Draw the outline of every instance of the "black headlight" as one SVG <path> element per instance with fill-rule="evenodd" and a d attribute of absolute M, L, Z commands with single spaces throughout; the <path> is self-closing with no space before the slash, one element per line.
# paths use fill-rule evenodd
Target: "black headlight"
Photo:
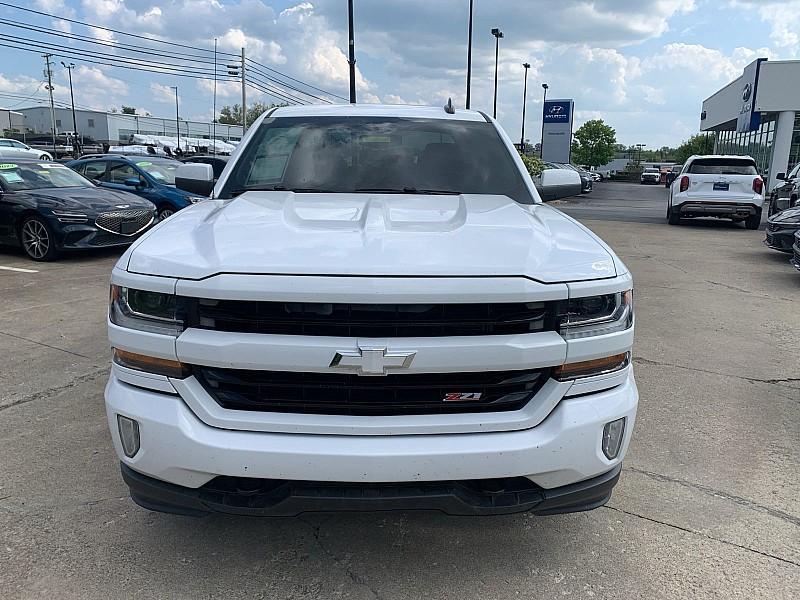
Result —
<path fill-rule="evenodd" d="M 111 322 L 121 327 L 156 333 L 176 336 L 182 332 L 185 320 L 185 300 L 175 295 L 123 287 L 112 284 L 110 298 L 109 317 Z"/>
<path fill-rule="evenodd" d="M 575 298 L 560 303 L 558 318 L 560 334 L 566 339 L 572 339 L 600 335 L 622 331 L 632 326 L 633 322 L 633 293 L 631 289 L 624 292 Z"/>

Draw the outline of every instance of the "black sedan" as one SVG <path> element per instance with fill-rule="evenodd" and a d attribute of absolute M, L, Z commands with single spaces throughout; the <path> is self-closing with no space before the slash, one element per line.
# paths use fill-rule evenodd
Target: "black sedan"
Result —
<path fill-rule="evenodd" d="M 784 252 L 791 253 L 795 232 L 800 231 L 800 207 L 795 207 L 784 210 L 769 217 L 766 228 L 766 236 L 764 242 L 770 248 Z"/>
<path fill-rule="evenodd" d="M 20 245 L 30 258 L 37 261 L 53 260 L 64 249 L 83 249 L 130 244 L 155 221 L 155 208 L 153 204 L 133 194 L 99 187 L 64 165 L 52 162 L 16 159 L 0 163 L 0 244 Z"/>

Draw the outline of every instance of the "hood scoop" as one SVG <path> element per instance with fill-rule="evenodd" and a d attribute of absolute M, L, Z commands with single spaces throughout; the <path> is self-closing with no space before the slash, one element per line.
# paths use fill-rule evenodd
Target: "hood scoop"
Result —
<path fill-rule="evenodd" d="M 351 198 L 346 202 L 321 195 L 302 195 L 292 194 L 284 202 L 283 217 L 286 224 L 297 229 L 375 232 L 386 231 L 401 231 L 430 232 L 452 231 L 466 224 L 467 210 L 464 196 L 417 196 L 411 195 L 380 197 L 366 195 L 362 198 Z"/>

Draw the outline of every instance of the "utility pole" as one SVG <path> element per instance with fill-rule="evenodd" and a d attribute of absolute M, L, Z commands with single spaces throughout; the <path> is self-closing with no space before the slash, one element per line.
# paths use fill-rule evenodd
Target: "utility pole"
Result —
<path fill-rule="evenodd" d="M 68 65 L 63 61 L 61 61 L 62 66 L 68 70 L 71 102 L 71 108 L 73 123 L 73 134 L 72 138 L 73 154 L 73 158 L 78 158 L 80 155 L 80 149 L 78 137 L 75 108 L 73 89 L 71 74 L 71 70 L 75 68 L 74 62 Z"/>
<path fill-rule="evenodd" d="M 171 86 L 171 89 L 175 89 L 176 114 L 176 122 L 177 140 L 177 144 L 178 150 L 182 151 L 180 141 L 180 130 L 179 109 L 178 90 L 178 86 Z"/>
<path fill-rule="evenodd" d="M 49 93 L 49 97 L 51 118 L 51 128 L 53 148 L 53 157 L 57 159 L 56 148 L 56 122 L 54 108 L 53 93 L 52 78 L 51 63 L 50 58 L 54 55 L 50 53 L 47 53 L 42 55 L 46 62 L 46 74 L 48 82 L 47 88 Z"/>
<path fill-rule="evenodd" d="M 241 65 L 233 64 L 227 64 L 228 71 L 228 75 L 233 76 L 241 76 L 242 112 L 241 118 L 242 122 L 243 136 L 246 129 L 246 116 L 247 112 L 246 105 L 246 89 L 245 66 L 245 48 L 241 48 Z"/>
<path fill-rule="evenodd" d="M 496 56 L 495 67 L 494 90 L 494 95 L 493 116 L 496 120 L 497 112 L 497 100 L 498 78 L 499 54 L 499 39 L 504 37 L 503 32 L 498 28 L 493 28 L 491 31 L 492 35 L 496 38 Z"/>
<path fill-rule="evenodd" d="M 213 132 L 211 136 L 212 154 L 216 154 L 215 142 L 216 134 L 216 104 L 217 82 L 217 45 L 218 41 L 216 37 L 214 39 L 214 76 L 213 99 L 213 109 L 212 124 Z"/>
<path fill-rule="evenodd" d="M 355 70 L 356 63 L 354 45 L 354 30 L 353 7 L 353 0 L 348 0 L 348 16 L 349 38 L 349 61 L 348 59 L 349 68 L 350 104 L 356 104 L 356 93 Z"/>
<path fill-rule="evenodd" d="M 525 121 L 526 111 L 527 89 L 527 85 L 528 69 L 530 68 L 530 64 L 526 62 L 522 65 L 524 68 L 524 82 L 523 105 L 522 119 L 521 136 L 521 143 L 520 147 L 521 151 L 525 152 Z"/>
<path fill-rule="evenodd" d="M 242 104 L 242 119 L 243 135 L 247 128 L 246 120 L 247 118 L 246 95 L 245 55 L 245 49 L 244 46 L 241 50 L 241 82 Z"/>
<path fill-rule="evenodd" d="M 470 0 L 469 13 L 468 40 L 467 72 L 466 93 L 466 103 L 465 107 L 468 111 L 470 108 L 471 92 L 471 79 L 472 57 L 472 47 L 473 25 L 473 8 L 474 0 Z"/>

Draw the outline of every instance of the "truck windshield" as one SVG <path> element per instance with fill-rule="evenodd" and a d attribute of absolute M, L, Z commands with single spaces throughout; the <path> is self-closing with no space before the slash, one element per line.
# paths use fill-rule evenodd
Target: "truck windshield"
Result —
<path fill-rule="evenodd" d="M 221 194 L 224 199 L 249 190 L 286 190 L 295 192 L 434 194 L 492 194 L 505 195 L 520 203 L 529 204 L 534 201 L 511 155 L 492 124 L 486 122 L 376 117 L 279 117 L 265 120 L 243 152 Z"/>
<path fill-rule="evenodd" d="M 734 175 L 758 175 L 755 164 L 752 160 L 729 158 L 715 158 L 713 159 L 698 159 L 691 162 L 688 172 L 694 174 L 711 174 Z"/>
<path fill-rule="evenodd" d="M 92 183 L 71 169 L 61 164 L 44 162 L 38 163 L 4 162 L 0 158 L 0 188 L 9 191 L 18 191 L 38 189 L 55 188 L 93 187 Z"/>

